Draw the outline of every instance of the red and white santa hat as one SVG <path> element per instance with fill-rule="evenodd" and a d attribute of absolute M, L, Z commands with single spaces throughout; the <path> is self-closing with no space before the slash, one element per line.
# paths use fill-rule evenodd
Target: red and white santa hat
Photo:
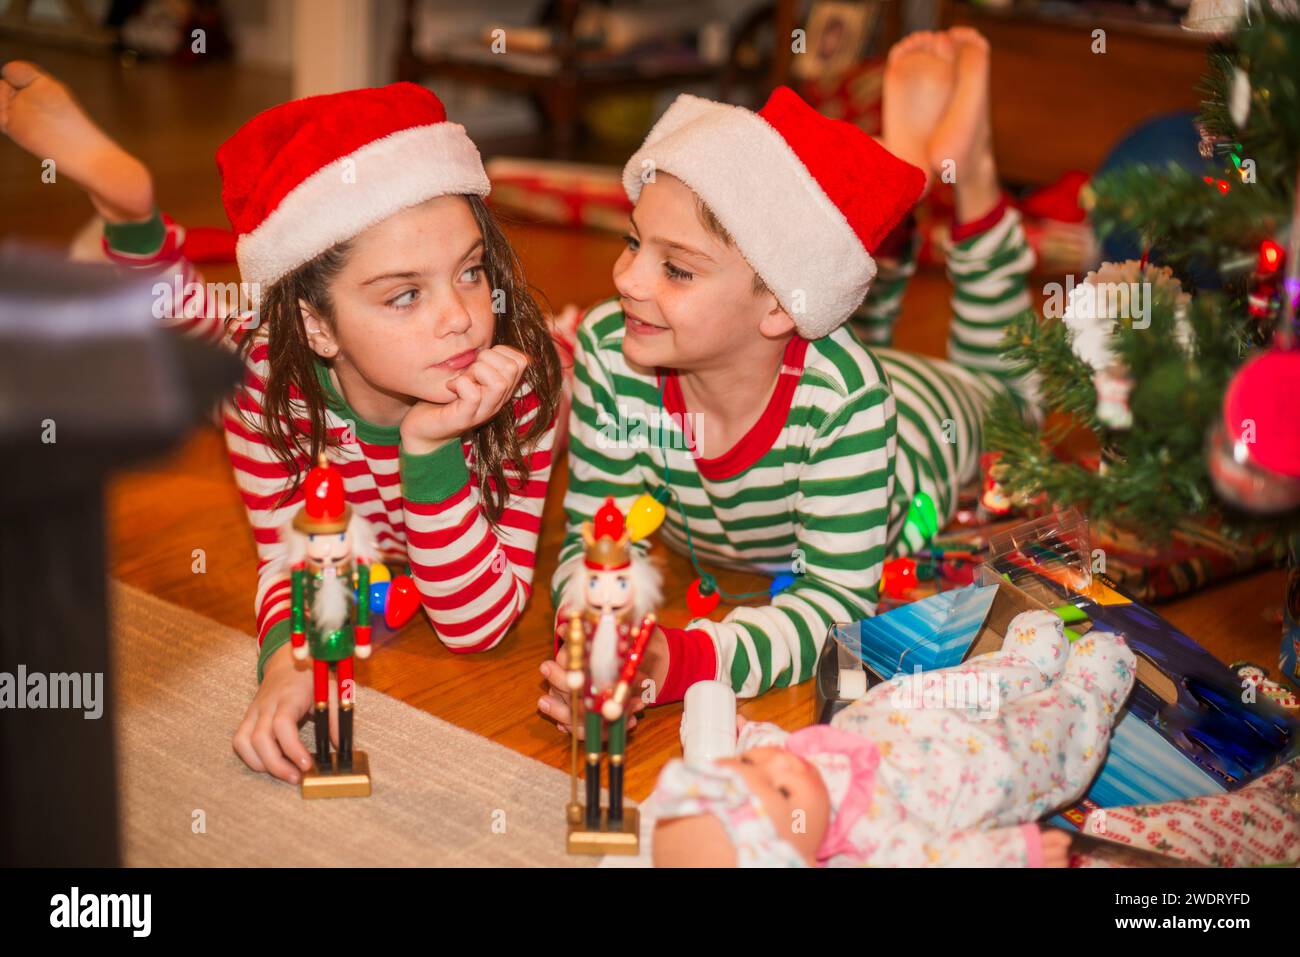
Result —
<path fill-rule="evenodd" d="M 242 280 L 268 286 L 326 250 L 403 209 L 441 195 L 487 195 L 490 187 L 479 153 L 462 126 L 447 121 L 444 106 L 429 89 L 403 81 L 379 88 L 355 90 L 294 100 L 266 110 L 247 122 L 217 150 L 224 205 L 237 236 L 236 255 Z"/>
<path fill-rule="evenodd" d="M 706 203 L 737 244 L 738 249 L 771 290 L 805 338 L 820 338 L 842 324 L 863 300 L 877 269 L 872 253 L 919 199 L 925 184 L 924 172 L 890 153 L 857 126 L 819 114 L 788 87 L 778 87 L 758 112 L 685 94 L 678 97 L 625 166 L 622 184 L 635 204 L 646 181 L 659 170 L 681 179 Z"/>

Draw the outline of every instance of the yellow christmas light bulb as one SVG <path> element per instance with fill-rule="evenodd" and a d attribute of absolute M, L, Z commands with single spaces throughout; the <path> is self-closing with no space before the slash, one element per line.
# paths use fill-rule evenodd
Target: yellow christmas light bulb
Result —
<path fill-rule="evenodd" d="M 634 542 L 644 539 L 658 529 L 665 519 L 666 511 L 662 500 L 667 498 L 667 492 L 662 487 L 656 489 L 654 493 L 644 493 L 638 497 L 631 507 L 626 518 L 626 528 L 630 538 Z"/>
<path fill-rule="evenodd" d="M 369 580 L 371 584 L 390 581 L 391 575 L 388 567 L 380 562 L 375 562 L 370 565 L 370 575 Z"/>

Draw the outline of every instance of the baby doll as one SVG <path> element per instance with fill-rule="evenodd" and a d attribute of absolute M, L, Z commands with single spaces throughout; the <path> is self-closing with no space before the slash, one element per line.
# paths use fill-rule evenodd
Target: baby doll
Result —
<path fill-rule="evenodd" d="M 1021 613 L 1011 621 L 1001 651 L 974 658 L 957 667 L 898 677 L 877 687 L 836 716 L 831 723 L 788 733 L 768 723 L 746 722 L 740 729 L 736 757 L 693 768 L 676 759 L 665 768 L 645 810 L 657 820 L 653 852 L 656 866 L 921 866 L 1022 866 L 1065 865 L 1068 837 L 1059 831 L 1044 836 L 1033 821 L 1082 795 L 1103 761 L 1111 729 L 1133 685 L 1136 659 L 1120 635 L 1089 632 L 1070 645 L 1058 617 L 1044 609 Z"/>

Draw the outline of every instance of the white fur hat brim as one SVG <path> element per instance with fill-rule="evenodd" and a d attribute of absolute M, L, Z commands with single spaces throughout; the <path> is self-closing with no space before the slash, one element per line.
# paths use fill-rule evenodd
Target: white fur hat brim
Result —
<path fill-rule="evenodd" d="M 780 133 L 757 114 L 743 108 L 681 94 L 654 127 L 639 150 L 628 160 L 623 172 L 623 186 L 632 203 L 638 202 L 642 189 L 660 171 L 680 179 L 700 197 L 732 237 L 739 251 L 771 290 L 804 338 L 817 339 L 836 329 L 861 304 L 876 273 L 876 264 L 843 214 L 828 197 Z"/>

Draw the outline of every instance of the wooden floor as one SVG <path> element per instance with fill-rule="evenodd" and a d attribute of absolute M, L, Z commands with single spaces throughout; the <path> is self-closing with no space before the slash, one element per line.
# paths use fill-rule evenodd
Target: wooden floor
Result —
<path fill-rule="evenodd" d="M 109 493 L 111 574 L 125 582 L 235 628 L 252 631 L 255 551 L 218 432 L 205 426 L 171 456 L 114 480 Z M 22 50 L 66 78 L 96 117 L 155 170 L 160 204 L 181 223 L 225 226 L 213 156 L 216 148 L 244 118 L 288 96 L 288 80 L 217 65 L 182 71 L 152 63 L 125 70 L 110 61 L 59 50 Z M 567 741 L 534 707 L 543 685 L 538 666 L 550 654 L 552 612 L 546 591 L 563 530 L 560 506 L 565 486 L 565 462 L 559 459 L 547 502 L 537 574 L 538 592 L 513 633 L 491 652 L 465 657 L 445 651 L 424 619 L 418 617 L 398 635 L 380 638 L 375 656 L 357 666 L 360 681 L 453 723 L 557 767 L 568 767 Z M 1271 570 L 1218 586 L 1160 608 L 1161 612 L 1223 659 L 1249 658 L 1271 666 L 1277 657 L 1280 630 L 1266 612 L 1282 602 L 1283 574 Z M 519 224 L 507 228 L 531 278 L 557 307 L 571 301 L 586 304 L 611 294 L 610 270 L 621 241 L 605 236 Z M 62 245 L 90 217 L 90 205 L 71 183 L 41 184 L 39 163 L 0 140 L 0 228 L 3 237 Z M 663 764 L 678 753 L 679 705 L 655 709 L 633 733 L 627 782 L 630 796 L 644 798 Z M 946 332 L 946 284 L 942 276 L 922 274 L 910 289 L 896 341 L 900 347 L 941 355 Z M 807 683 L 743 703 L 742 714 L 796 728 L 812 721 L 812 689 Z M 693 574 L 681 556 L 666 555 L 666 624 L 685 623 L 682 595 Z M 723 572 L 723 586 L 736 591 L 763 586 L 764 580 Z M 193 572 L 195 549 L 204 550 L 206 573 Z M 214 281 L 235 278 L 232 267 L 208 271 Z M 249 668 L 254 667 L 255 646 L 249 637 Z M 0 60 L 19 52 L 0 46 Z M 232 731 L 240 715 L 229 716 Z"/>

